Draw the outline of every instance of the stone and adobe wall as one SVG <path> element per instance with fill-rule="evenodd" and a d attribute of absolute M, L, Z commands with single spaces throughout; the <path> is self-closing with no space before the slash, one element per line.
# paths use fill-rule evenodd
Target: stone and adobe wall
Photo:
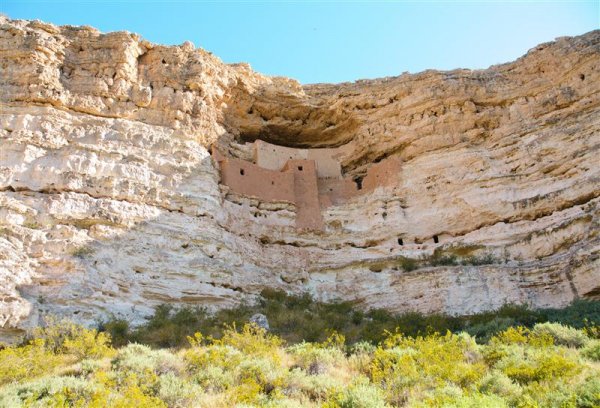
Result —
<path fill-rule="evenodd" d="M 370 192 L 381 186 L 391 186 L 398 184 L 401 165 L 401 161 L 396 157 L 390 157 L 372 165 L 363 179 L 356 181 L 342 176 L 339 158 L 352 149 L 348 144 L 337 148 L 309 149 L 300 149 L 274 145 L 257 139 L 253 146 L 254 163 L 240 159 L 223 155 L 215 146 L 212 150 L 214 159 L 220 170 L 222 184 L 228 187 L 234 193 L 264 201 L 280 201 L 292 203 L 296 206 L 296 229 L 320 230 L 324 228 L 321 210 L 331 206 L 343 204 L 353 197 Z"/>
<path fill-rule="evenodd" d="M 289 160 L 281 171 L 265 169 L 256 164 L 235 158 L 225 157 L 217 149 L 213 149 L 213 156 L 219 167 L 221 174 L 221 183 L 229 187 L 231 191 L 244 196 L 253 197 L 263 201 L 281 201 L 291 203 L 296 206 L 296 228 L 301 229 L 322 230 L 323 224 L 318 196 L 317 177 L 315 161 L 311 160 Z"/>
<path fill-rule="evenodd" d="M 300 229 L 323 230 L 323 219 L 321 213 L 321 209 L 318 195 L 316 162 L 313 160 L 289 160 L 282 171 L 292 173 L 294 177 L 294 188 L 296 209 L 296 227 Z"/>
<path fill-rule="evenodd" d="M 312 160 L 316 163 L 317 176 L 320 178 L 341 178 L 342 174 L 340 162 L 340 157 L 350 152 L 353 148 L 350 143 L 340 147 L 334 148 L 303 149 L 280 146 L 265 142 L 257 139 L 254 143 L 254 159 L 256 164 L 263 168 L 279 171 L 285 166 L 288 160 Z"/>
<path fill-rule="evenodd" d="M 370 192 L 381 186 L 392 186 L 398 184 L 400 171 L 401 171 L 401 160 L 397 157 L 390 157 L 372 165 L 369 169 L 361 184 L 361 192 L 363 193 Z"/>
<path fill-rule="evenodd" d="M 346 178 L 339 179 L 318 179 L 319 198 L 322 208 L 326 208 L 335 205 L 339 205 L 343 204 L 353 197 L 357 195 L 359 191 L 356 184 L 352 179 Z"/>
<path fill-rule="evenodd" d="M 255 197 L 265 201 L 283 201 L 295 204 L 296 202 L 294 184 L 294 173 L 289 171 L 276 171 L 265 169 L 255 164 L 240 159 L 223 156 L 217 149 L 213 149 L 213 156 L 215 160 L 219 165 L 221 176 L 221 183 L 229 187 L 232 191 L 241 195 Z"/>

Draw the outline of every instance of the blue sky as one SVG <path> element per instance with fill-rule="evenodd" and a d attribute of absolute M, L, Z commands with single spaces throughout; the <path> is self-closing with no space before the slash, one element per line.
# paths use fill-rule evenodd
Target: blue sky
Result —
<path fill-rule="evenodd" d="M 0 0 L 0 11 L 12 18 L 39 19 L 57 24 L 90 25 L 105 31 L 125 30 L 139 33 L 149 41 L 165 44 L 180 44 L 187 40 L 214 53 L 226 62 L 249 62 L 255 70 L 266 74 L 292 77 L 303 83 L 352 81 L 357 79 L 399 75 L 404 71 L 416 72 L 428 69 L 481 68 L 515 59 L 537 44 L 565 35 L 578 35 L 600 27 L 600 0 L 586 1 L 510 1 L 342 2 L 338 1 L 252 2 L 163 1 L 149 0 L 113 1 L 109 0 L 79 1 Z"/>

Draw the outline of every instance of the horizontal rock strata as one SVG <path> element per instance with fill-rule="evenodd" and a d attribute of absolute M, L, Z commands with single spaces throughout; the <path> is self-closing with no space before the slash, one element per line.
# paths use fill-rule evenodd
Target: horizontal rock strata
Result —
<path fill-rule="evenodd" d="M 496 308 L 505 303 L 525 303 L 536 307 L 563 306 L 577 298 L 600 298 L 600 153 L 600 31 L 539 45 L 518 60 L 483 70 L 428 71 L 389 78 L 338 84 L 301 85 L 291 79 L 262 76 L 245 64 L 228 65 L 190 43 L 172 47 L 155 45 L 125 31 L 105 34 L 88 27 L 59 27 L 37 21 L 0 20 L 0 336 L 6 340 L 50 312 L 90 324 L 113 314 L 139 324 L 160 303 L 222 307 L 253 299 L 267 286 L 294 293 L 309 292 L 319 300 L 348 299 L 365 308 L 381 307 L 396 311 L 471 313 Z M 295 228 L 300 206 L 288 200 L 265 200 L 237 193 L 222 183 L 220 171 L 209 150 L 212 145 L 232 160 L 253 161 L 251 143 L 260 140 L 286 148 L 340 148 L 339 171 L 346 180 L 364 180 L 388 159 L 397 164 L 390 184 L 374 183 L 367 193 L 321 202 L 321 230 Z"/>

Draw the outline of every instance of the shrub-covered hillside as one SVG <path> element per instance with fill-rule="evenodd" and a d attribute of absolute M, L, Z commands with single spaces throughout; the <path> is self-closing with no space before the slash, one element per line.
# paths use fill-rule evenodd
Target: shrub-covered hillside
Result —
<path fill-rule="evenodd" d="M 581 302 L 561 311 L 520 311 L 530 322 L 529 327 L 514 323 L 516 308 L 504 308 L 499 315 L 487 314 L 468 318 L 429 317 L 420 322 L 415 315 L 387 316 L 399 327 L 382 333 L 369 333 L 368 327 L 377 330 L 387 326 L 369 314 L 357 316 L 352 309 L 339 314 L 332 311 L 342 306 L 306 303 L 319 328 L 328 317 L 336 332 L 323 327 L 323 341 L 297 341 L 309 319 L 298 316 L 285 303 L 298 301 L 283 296 L 280 313 L 267 300 L 259 308 L 271 310 L 272 333 L 251 325 L 214 326 L 214 319 L 234 311 L 226 311 L 212 317 L 202 311 L 186 309 L 176 312 L 161 308 L 146 326 L 134 330 L 118 321 L 106 322 L 102 329 L 110 329 L 119 336 L 119 346 L 112 345 L 110 332 L 85 328 L 63 321 L 35 330 L 23 344 L 0 349 L 0 407 L 347 407 L 600 407 L 600 332 L 597 318 L 598 302 Z M 542 316 L 570 321 L 581 328 L 551 322 L 535 323 Z M 462 325 L 462 330 L 438 332 L 433 328 L 451 324 Z M 176 336 L 199 327 L 205 328 L 187 337 L 184 346 Z M 154 346 L 165 341 L 179 344 L 170 348 Z M 341 333 L 347 333 L 354 339 L 348 342 Z M 148 343 L 126 343 L 129 338 Z M 296 330 L 290 325 L 300 319 Z M 285 325 L 284 315 L 288 315 L 289 325 Z"/>

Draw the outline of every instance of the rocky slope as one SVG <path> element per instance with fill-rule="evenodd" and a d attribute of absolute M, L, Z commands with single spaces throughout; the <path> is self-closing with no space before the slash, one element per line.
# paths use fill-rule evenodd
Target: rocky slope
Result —
<path fill-rule="evenodd" d="M 565 305 L 576 298 L 600 298 L 600 164 L 600 31 L 541 45 L 514 62 L 479 70 L 431 71 L 352 83 L 302 86 L 291 79 L 261 76 L 244 64 L 229 65 L 189 43 L 173 47 L 157 46 L 125 31 L 105 34 L 88 27 L 59 27 L 37 21 L 0 20 L 0 334 L 5 339 L 34 324 L 46 313 L 57 313 L 89 324 L 111 314 L 139 322 L 162 302 L 220 307 L 255 297 L 266 286 L 294 292 L 308 291 L 319 299 L 347 298 L 362 306 L 461 314 L 496 308 L 505 303 L 526 303 L 536 307 Z M 258 139 L 285 146 L 314 148 L 347 145 L 341 164 L 346 177 L 361 178 L 371 165 L 391 156 L 403 160 L 397 182 L 323 211 L 324 232 L 297 231 L 294 227 L 296 209 L 287 202 L 263 202 L 233 194 L 219 184 L 219 172 L 208 151 L 213 144 L 230 156 L 249 159 L 248 142 Z"/>

